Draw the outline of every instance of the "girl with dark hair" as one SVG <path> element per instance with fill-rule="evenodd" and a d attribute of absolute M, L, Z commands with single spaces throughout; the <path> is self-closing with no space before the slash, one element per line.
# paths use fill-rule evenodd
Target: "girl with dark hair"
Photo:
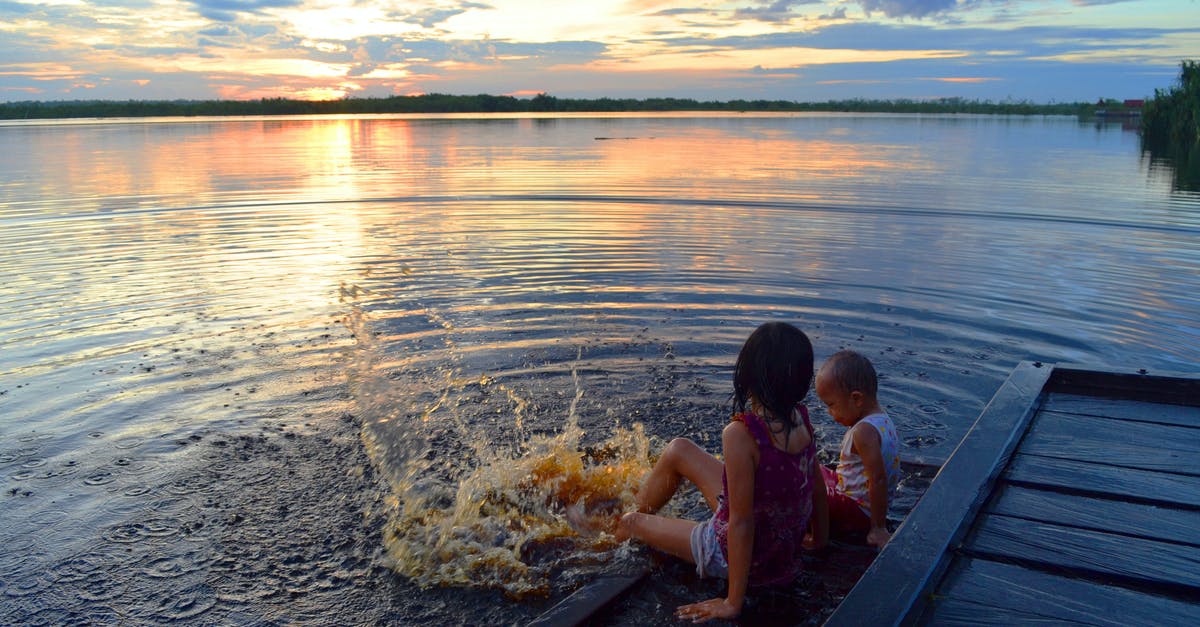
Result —
<path fill-rule="evenodd" d="M 734 368 L 733 416 L 722 432 L 723 462 L 684 437 L 671 440 L 636 495 L 638 510 L 621 516 L 617 533 L 618 540 L 632 538 L 697 565 L 698 575 L 725 578 L 728 582 L 727 596 L 678 607 L 677 617 L 699 622 L 715 618 L 729 619 L 740 615 L 748 586 L 779 585 L 791 582 L 802 568 L 801 553 L 812 520 L 812 545 L 822 547 L 827 539 L 826 493 L 816 458 L 815 435 L 803 402 L 813 379 L 813 349 L 807 335 L 789 323 L 773 322 L 759 326 L 744 343 Z M 704 523 L 655 515 L 675 494 L 685 478 L 698 487 L 714 514 Z"/>

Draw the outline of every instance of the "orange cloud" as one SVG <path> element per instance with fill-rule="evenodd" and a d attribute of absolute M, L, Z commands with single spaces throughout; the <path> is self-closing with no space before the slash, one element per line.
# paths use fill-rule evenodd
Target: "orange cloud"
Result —
<path fill-rule="evenodd" d="M 991 77 L 936 77 L 934 78 L 927 78 L 922 80 L 930 80 L 939 82 L 956 83 L 965 83 L 969 84 L 978 83 L 982 83 L 1001 80 L 1002 79 Z"/>
<path fill-rule="evenodd" d="M 9 65 L 13 69 L 6 71 L 0 71 L 0 76 L 20 76 L 35 80 L 47 81 L 54 80 L 72 80 L 80 78 L 83 72 L 66 65 L 43 63 L 45 64 Z"/>
<path fill-rule="evenodd" d="M 831 80 L 815 81 L 815 84 L 824 85 L 856 84 L 861 84 L 865 85 L 870 84 L 879 84 L 887 82 L 887 81 L 876 79 L 841 79 L 839 80 Z"/>
<path fill-rule="evenodd" d="M 300 86 L 278 85 L 255 87 L 249 87 L 242 85 L 217 84 L 212 86 L 221 99 L 238 100 L 250 100 L 268 98 L 283 98 L 318 101 L 337 100 L 347 96 L 360 87 L 352 84 L 346 84 L 335 86 Z"/>
<path fill-rule="evenodd" d="M 942 59 L 962 57 L 967 53 L 951 50 L 866 50 L 803 48 L 799 47 L 748 49 L 718 49 L 701 47 L 656 54 L 631 54 L 623 58 L 596 61 L 580 68 L 610 71 L 641 71 L 684 70 L 702 68 L 709 70 L 740 70 L 755 67 L 770 69 L 803 67 L 813 65 L 869 62 L 873 63 L 919 59 Z"/>

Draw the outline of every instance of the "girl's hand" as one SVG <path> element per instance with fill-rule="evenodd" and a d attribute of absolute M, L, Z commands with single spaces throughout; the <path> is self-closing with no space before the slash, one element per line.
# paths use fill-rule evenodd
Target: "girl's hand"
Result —
<path fill-rule="evenodd" d="M 678 607 L 674 616 L 683 620 L 690 620 L 695 623 L 705 622 L 712 619 L 723 619 L 730 620 L 735 618 L 740 614 L 741 608 L 730 605 L 724 597 Z"/>

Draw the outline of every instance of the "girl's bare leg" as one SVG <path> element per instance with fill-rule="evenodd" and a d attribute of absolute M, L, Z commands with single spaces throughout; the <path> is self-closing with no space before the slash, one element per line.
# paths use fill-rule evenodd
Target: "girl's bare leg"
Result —
<path fill-rule="evenodd" d="M 620 541 L 630 538 L 634 538 L 656 549 L 673 555 L 690 563 L 695 563 L 691 548 L 691 533 L 698 523 L 692 521 L 636 512 L 630 512 L 621 517 L 615 537 Z"/>
<path fill-rule="evenodd" d="M 715 512 L 722 489 L 723 463 L 687 438 L 678 438 L 670 442 L 646 478 L 636 498 L 638 509 L 622 516 L 617 525 L 616 539 L 621 542 L 631 537 L 694 564 L 690 542 L 691 533 L 697 522 L 653 515 L 673 497 L 684 479 L 691 481 L 701 492 L 710 508 Z"/>
<path fill-rule="evenodd" d="M 680 486 L 682 479 L 688 479 L 701 491 L 710 509 L 715 512 L 722 489 L 723 466 L 722 462 L 687 438 L 676 438 L 670 442 L 646 478 L 636 497 L 637 511 L 643 513 L 655 513 L 672 498 Z"/>

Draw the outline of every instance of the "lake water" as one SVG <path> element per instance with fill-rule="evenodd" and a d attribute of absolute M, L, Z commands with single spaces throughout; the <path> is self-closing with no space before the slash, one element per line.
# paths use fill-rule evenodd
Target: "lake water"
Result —
<path fill-rule="evenodd" d="M 1200 193 L 1173 189 L 1172 172 L 1143 156 L 1135 131 L 1063 117 L 628 114 L 606 115 L 97 120 L 0 124 L 0 338 L 0 518 L 2 622 L 196 619 L 215 623 L 455 620 L 521 622 L 610 564 L 644 562 L 645 555 L 599 536 L 577 537 L 561 514 L 576 503 L 599 521 L 625 505 L 650 453 L 678 434 L 717 450 L 728 409 L 732 361 L 744 337 L 763 320 L 790 320 L 810 334 L 820 360 L 842 347 L 866 353 L 881 374 L 881 399 L 902 432 L 903 456 L 912 469 L 941 464 L 1015 365 L 1024 359 L 1195 373 L 1200 353 Z M 834 455 L 843 430 L 812 402 L 826 460 Z M 900 519 L 920 494 L 921 482 L 910 482 L 891 512 Z M 679 514 L 702 516 L 694 498 Z"/>

